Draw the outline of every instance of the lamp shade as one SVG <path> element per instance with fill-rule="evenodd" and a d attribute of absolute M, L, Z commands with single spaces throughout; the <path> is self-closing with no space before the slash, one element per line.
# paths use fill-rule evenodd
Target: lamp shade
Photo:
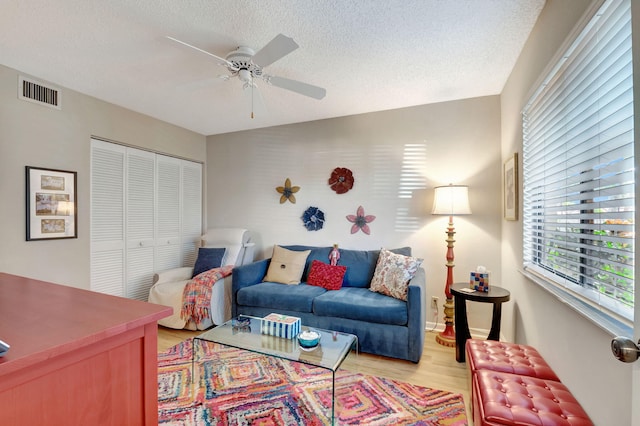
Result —
<path fill-rule="evenodd" d="M 468 187 L 464 185 L 449 185 L 443 186 L 435 187 L 434 202 L 432 214 L 445 215 L 456 215 L 471 214 L 468 196 Z"/>

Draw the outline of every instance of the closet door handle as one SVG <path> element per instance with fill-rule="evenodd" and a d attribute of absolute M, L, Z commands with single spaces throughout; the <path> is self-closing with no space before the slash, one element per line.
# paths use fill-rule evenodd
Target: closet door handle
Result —
<path fill-rule="evenodd" d="M 619 336 L 614 338 L 611 342 L 611 349 L 613 354 L 615 358 L 622 362 L 630 363 L 636 361 L 640 356 L 640 340 L 637 345 L 630 338 Z"/>

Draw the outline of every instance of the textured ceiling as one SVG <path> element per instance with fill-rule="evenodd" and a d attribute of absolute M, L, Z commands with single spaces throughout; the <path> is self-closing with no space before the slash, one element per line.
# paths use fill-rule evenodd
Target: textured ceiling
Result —
<path fill-rule="evenodd" d="M 499 94 L 543 6 L 543 0 L 141 0 L 2 0 L 0 7 L 0 63 L 35 78 L 72 89 L 206 135 L 474 97 Z M 213 58 L 166 39 L 169 35 L 222 57 L 242 44 L 257 51 L 279 33 L 294 39 L 300 47 L 265 69 L 267 73 L 325 87 L 328 95 L 320 101 L 260 82 L 252 97 L 255 118 L 251 119 L 251 90 L 244 91 L 238 79 L 226 81 L 216 77 L 227 72 Z"/>

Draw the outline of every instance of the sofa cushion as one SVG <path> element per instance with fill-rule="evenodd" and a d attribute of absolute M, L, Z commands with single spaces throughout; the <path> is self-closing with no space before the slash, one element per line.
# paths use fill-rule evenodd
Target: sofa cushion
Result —
<path fill-rule="evenodd" d="M 305 283 L 293 286 L 286 286 L 278 283 L 266 282 L 242 288 L 237 293 L 237 303 L 241 305 L 254 307 L 269 308 L 274 312 L 285 311 L 312 312 L 314 298 L 326 292 L 324 288 L 308 285 Z"/>
<path fill-rule="evenodd" d="M 340 258 L 338 265 L 348 266 L 344 277 L 342 287 L 355 287 L 368 288 L 373 277 L 380 252 L 380 250 L 353 250 L 340 248 Z M 299 245 L 282 246 L 290 250 L 298 251 L 311 250 L 307 258 L 305 270 L 302 277 L 302 281 L 307 281 L 309 271 L 313 260 L 318 260 L 323 262 L 327 262 L 331 251 L 334 247 L 318 247 Z M 408 256 L 412 255 L 410 246 L 390 250 L 391 252 Z"/>
<path fill-rule="evenodd" d="M 424 260 L 417 258 L 394 253 L 383 248 L 380 253 L 376 268 L 371 283 L 370 290 L 405 301 L 407 300 L 408 284 Z"/>
<path fill-rule="evenodd" d="M 327 262 L 329 259 L 329 254 L 333 247 L 318 247 L 302 245 L 287 245 L 283 247 L 289 250 L 298 251 L 304 251 L 309 250 L 310 252 L 308 256 L 307 256 L 305 268 L 301 280 L 303 282 L 308 282 L 308 275 L 310 271 L 313 261 L 316 260 L 323 262 Z"/>
<path fill-rule="evenodd" d="M 316 316 L 328 316 L 383 324 L 398 325 L 406 325 L 408 320 L 407 307 L 407 303 L 381 294 L 372 292 L 365 288 L 344 287 L 336 291 L 329 291 L 317 296 L 313 303 L 313 311 Z"/>
<path fill-rule="evenodd" d="M 266 275 L 263 281 L 274 282 L 293 285 L 299 284 L 301 279 L 310 250 L 296 251 L 290 250 L 276 245 L 273 249 L 273 253 L 269 267 Z"/>
<path fill-rule="evenodd" d="M 331 265 L 317 260 L 313 260 L 311 268 L 308 275 L 307 284 L 322 287 L 328 290 L 337 290 L 341 288 L 347 267 L 339 265 Z"/>

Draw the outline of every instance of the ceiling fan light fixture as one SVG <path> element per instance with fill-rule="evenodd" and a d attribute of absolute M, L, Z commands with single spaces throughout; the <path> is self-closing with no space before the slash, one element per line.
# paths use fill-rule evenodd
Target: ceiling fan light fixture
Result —
<path fill-rule="evenodd" d="M 238 78 L 243 82 L 247 84 L 251 84 L 252 82 L 252 74 L 249 70 L 245 69 L 240 69 L 238 72 Z"/>

